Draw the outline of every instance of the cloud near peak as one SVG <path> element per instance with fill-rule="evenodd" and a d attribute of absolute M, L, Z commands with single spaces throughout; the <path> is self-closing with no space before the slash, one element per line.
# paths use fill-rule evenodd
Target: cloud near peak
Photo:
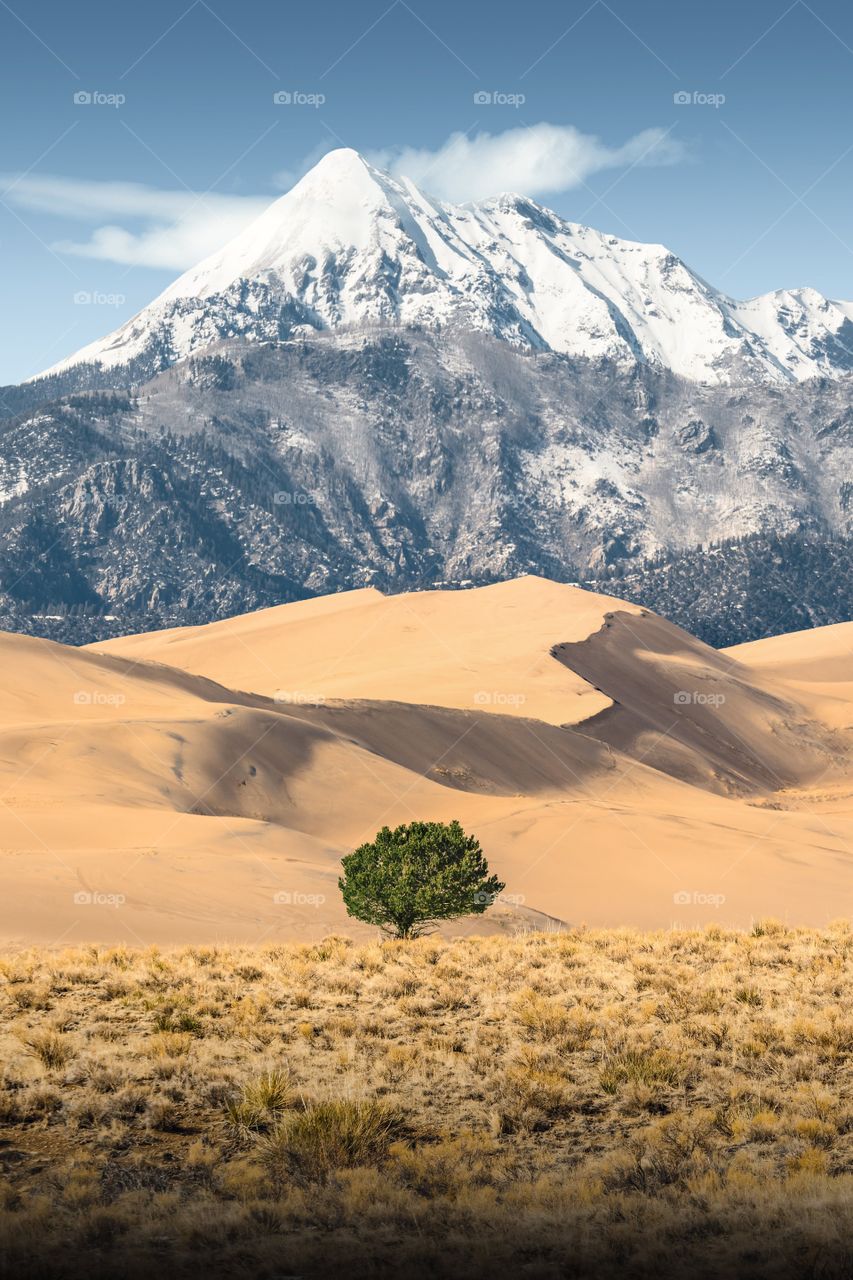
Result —
<path fill-rule="evenodd" d="M 480 133 L 472 137 L 462 133 L 452 134 L 438 150 L 403 148 L 382 150 L 367 157 L 375 164 L 407 178 L 436 196 L 451 201 L 479 200 L 511 190 L 532 197 L 557 194 L 579 186 L 598 171 L 628 167 L 672 165 L 685 159 L 685 147 L 667 131 L 659 128 L 645 129 L 618 147 L 607 146 L 597 136 L 582 133 L 572 126 L 544 123 L 513 128 L 499 134 Z"/>

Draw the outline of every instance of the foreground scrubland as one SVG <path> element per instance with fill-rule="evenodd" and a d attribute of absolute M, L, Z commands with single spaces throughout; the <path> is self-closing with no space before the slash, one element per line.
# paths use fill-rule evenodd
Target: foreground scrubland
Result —
<path fill-rule="evenodd" d="M 712 928 L 695 932 L 570 931 L 549 935 L 361 945 L 336 937 L 311 946 L 34 950 L 1 958 L 0 1247 L 6 1274 L 35 1276 L 254 1276 L 515 1275 L 847 1276 L 853 1273 L 853 931 L 846 922 L 818 931 L 767 923 L 747 934 Z"/>

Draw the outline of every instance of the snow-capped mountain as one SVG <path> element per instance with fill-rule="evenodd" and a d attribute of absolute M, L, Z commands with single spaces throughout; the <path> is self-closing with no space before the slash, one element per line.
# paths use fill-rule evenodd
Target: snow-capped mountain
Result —
<path fill-rule="evenodd" d="M 54 375 L 85 363 L 116 371 L 128 365 L 136 382 L 227 337 L 276 342 L 322 330 L 422 329 L 475 331 L 524 349 L 631 366 L 644 363 L 698 383 L 788 382 L 853 371 L 853 303 L 829 301 L 812 289 L 781 291 L 740 303 L 713 289 L 664 246 L 630 242 L 567 221 L 523 196 L 509 195 L 458 207 L 431 198 L 406 179 L 396 179 L 370 165 L 356 151 L 341 149 L 328 153 L 300 182 L 224 248 L 191 269 L 127 324 L 47 371 Z"/>
<path fill-rule="evenodd" d="M 738 303 L 713 290 L 664 248 L 623 241 L 568 222 L 517 195 L 463 207 L 446 205 L 371 167 L 354 152 L 337 150 L 231 243 L 185 275 L 122 329 L 30 383 L 0 389 L 0 627 L 78 641 L 156 626 L 200 622 L 307 595 L 371 584 L 390 592 L 426 586 L 488 582 L 527 573 L 586 583 L 641 601 L 718 645 L 849 617 L 853 612 L 853 380 L 853 308 L 805 289 Z"/>

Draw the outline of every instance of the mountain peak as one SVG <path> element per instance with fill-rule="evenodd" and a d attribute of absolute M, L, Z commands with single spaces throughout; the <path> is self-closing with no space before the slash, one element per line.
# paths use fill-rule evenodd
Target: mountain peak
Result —
<path fill-rule="evenodd" d="M 356 149 L 348 147 L 338 147 L 330 150 L 322 155 L 305 176 L 328 173 L 343 176 L 356 171 L 370 168 L 366 160 Z"/>
<path fill-rule="evenodd" d="M 325 154 L 290 190 L 280 197 L 231 242 L 179 278 L 157 301 L 169 301 L 180 298 L 205 298 L 225 292 L 238 281 L 278 278 L 288 289 L 298 293 L 298 280 L 305 276 L 305 268 L 326 262 L 330 257 L 366 252 L 375 241 L 379 218 L 390 215 L 401 194 L 389 176 L 370 166 L 358 152 L 350 148 L 339 148 Z"/>
<path fill-rule="evenodd" d="M 304 196 L 319 189 L 333 193 L 336 199 L 344 198 L 353 187 L 359 188 L 377 185 L 385 175 L 372 167 L 358 151 L 347 147 L 340 147 L 325 153 L 299 180 L 286 196 L 298 193 Z"/>
<path fill-rule="evenodd" d="M 522 194 L 508 192 L 486 201 L 457 206 L 428 198 L 414 183 L 372 166 L 357 150 L 345 146 L 329 151 L 285 194 L 224 247 L 185 273 L 144 311 L 111 336 L 84 349 L 49 372 L 87 361 L 107 367 L 139 362 L 152 371 L 230 336 L 271 342 L 313 329 L 454 328 L 483 333 L 513 346 L 623 365 L 647 363 L 700 382 L 798 379 L 849 372 L 853 305 L 828 302 L 812 290 L 796 290 L 740 303 L 711 288 L 665 247 L 628 241 L 568 221 Z"/>

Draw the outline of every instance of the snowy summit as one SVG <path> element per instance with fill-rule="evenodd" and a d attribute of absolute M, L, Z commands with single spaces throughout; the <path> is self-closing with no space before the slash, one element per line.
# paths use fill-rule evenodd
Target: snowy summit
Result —
<path fill-rule="evenodd" d="M 310 331 L 385 327 L 477 330 L 524 349 L 620 363 L 645 362 L 696 382 L 801 381 L 820 375 L 836 376 L 853 369 L 853 303 L 830 301 L 812 289 L 781 291 L 740 303 L 711 287 L 664 246 L 630 242 L 566 220 L 523 196 L 508 194 L 478 203 L 453 205 L 434 199 L 406 179 L 392 178 L 349 148 L 332 151 L 236 238 L 187 272 L 127 324 L 47 371 L 50 375 L 86 362 L 110 369 L 133 362 L 145 373 L 159 370 L 226 337 L 277 342 Z"/>

